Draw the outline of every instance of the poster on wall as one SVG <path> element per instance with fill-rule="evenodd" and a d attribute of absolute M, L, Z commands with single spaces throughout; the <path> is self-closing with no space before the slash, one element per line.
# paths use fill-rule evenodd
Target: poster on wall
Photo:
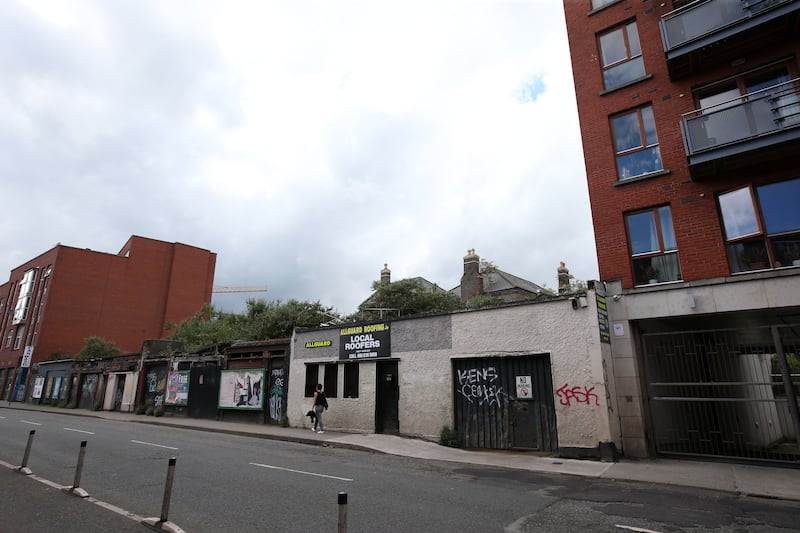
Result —
<path fill-rule="evenodd" d="M 52 399 L 60 399 L 61 390 L 62 382 L 62 376 L 57 376 L 54 380 L 52 394 Z"/>
<path fill-rule="evenodd" d="M 188 403 L 188 396 L 190 371 L 178 371 L 176 372 L 169 372 L 167 382 L 167 390 L 165 400 L 166 405 L 186 406 Z"/>
<path fill-rule="evenodd" d="M 38 376 L 35 378 L 34 385 L 32 394 L 32 398 L 39 399 L 41 398 L 42 392 L 44 385 L 45 378 L 42 376 Z"/>
<path fill-rule="evenodd" d="M 596 295 L 599 332 L 601 342 L 610 344 L 610 330 L 607 306 L 605 297 L 600 295 Z"/>
<path fill-rule="evenodd" d="M 343 328 L 339 329 L 340 339 L 340 360 L 354 360 L 373 359 L 391 356 L 390 344 L 390 323 L 377 323 Z"/>
<path fill-rule="evenodd" d="M 263 396 L 264 369 L 242 369 L 240 370 L 221 370 L 218 408 L 225 409 L 262 410 L 264 405 Z"/>

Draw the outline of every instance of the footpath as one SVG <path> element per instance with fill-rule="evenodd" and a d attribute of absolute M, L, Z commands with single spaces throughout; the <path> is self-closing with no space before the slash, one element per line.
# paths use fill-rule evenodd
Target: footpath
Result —
<path fill-rule="evenodd" d="M 13 410 L 43 411 L 61 414 L 157 425 L 202 431 L 223 433 L 324 446 L 341 447 L 430 460 L 445 461 L 546 473 L 692 487 L 734 493 L 739 495 L 800 501 L 800 469 L 716 462 L 667 459 L 622 459 L 617 462 L 566 459 L 523 451 L 479 451 L 450 448 L 426 440 L 379 434 L 361 434 L 330 431 L 318 435 L 307 428 L 287 428 L 274 425 L 256 424 L 166 416 L 156 417 L 111 411 L 95 411 L 60 408 L 13 402 L 8 405 L 5 401 L 0 408 L 6 411 Z"/>

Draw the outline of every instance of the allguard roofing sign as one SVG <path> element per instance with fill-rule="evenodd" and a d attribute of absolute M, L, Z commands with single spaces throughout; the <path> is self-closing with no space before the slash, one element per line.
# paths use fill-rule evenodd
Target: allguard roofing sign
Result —
<path fill-rule="evenodd" d="M 390 323 L 378 323 L 351 327 L 340 329 L 340 360 L 355 360 L 372 359 L 390 356 Z"/>

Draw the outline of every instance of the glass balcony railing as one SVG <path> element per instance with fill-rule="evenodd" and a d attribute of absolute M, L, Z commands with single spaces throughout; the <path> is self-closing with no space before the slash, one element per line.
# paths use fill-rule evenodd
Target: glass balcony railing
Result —
<path fill-rule="evenodd" d="M 695 40 L 769 11 L 774 7 L 794 1 L 792 0 L 698 0 L 679 9 L 663 15 L 661 22 L 661 30 L 665 48 L 667 52 Z"/>
<path fill-rule="evenodd" d="M 682 116 L 682 127 L 688 156 L 705 151 L 767 135 L 800 126 L 800 78 L 792 80 L 709 107 L 693 111 Z"/>

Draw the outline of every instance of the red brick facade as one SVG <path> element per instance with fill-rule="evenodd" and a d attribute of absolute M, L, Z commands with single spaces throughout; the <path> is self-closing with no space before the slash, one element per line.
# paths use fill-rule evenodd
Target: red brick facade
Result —
<path fill-rule="evenodd" d="M 796 31 L 797 17 L 781 25 L 785 35 L 779 41 L 760 35 L 756 42 L 708 68 L 700 68 L 686 77 L 672 81 L 668 71 L 659 23 L 663 15 L 680 6 L 678 2 L 621 0 L 592 11 L 591 0 L 565 0 L 564 4 L 594 227 L 601 280 L 622 280 L 623 288 L 633 287 L 634 281 L 624 215 L 635 210 L 663 205 L 670 205 L 683 281 L 688 282 L 731 275 L 716 199 L 716 194 L 743 185 L 780 181 L 800 175 L 796 156 L 779 158 L 729 171 L 701 180 L 691 177 L 680 124 L 681 115 L 699 108 L 693 92 L 698 86 L 740 74 L 760 66 L 785 59 L 792 79 L 798 76 L 797 57 L 800 47 Z M 612 115 L 647 104 L 652 104 L 664 173 L 640 179 L 618 181 L 610 119 Z M 604 91 L 598 35 L 627 21 L 636 21 L 646 77 L 640 81 L 609 91 Z M 724 48 L 731 44 L 723 42 L 716 45 Z"/>
<path fill-rule="evenodd" d="M 190 316 L 211 300 L 216 254 L 210 251 L 178 243 L 170 243 L 132 236 L 117 255 L 59 245 L 12 270 L 9 281 L 0 286 L 0 301 L 3 319 L 0 325 L 0 369 L 18 367 L 26 346 L 33 347 L 32 363 L 47 360 L 55 353 L 74 354 L 82 348 L 87 337 L 98 336 L 115 343 L 123 352 L 134 353 L 139 351 L 144 340 L 164 337 L 167 322 L 178 322 Z M 20 286 L 26 271 L 36 271 L 25 318 L 14 317 L 19 297 Z M 23 326 L 22 336 L 17 335 Z"/>

